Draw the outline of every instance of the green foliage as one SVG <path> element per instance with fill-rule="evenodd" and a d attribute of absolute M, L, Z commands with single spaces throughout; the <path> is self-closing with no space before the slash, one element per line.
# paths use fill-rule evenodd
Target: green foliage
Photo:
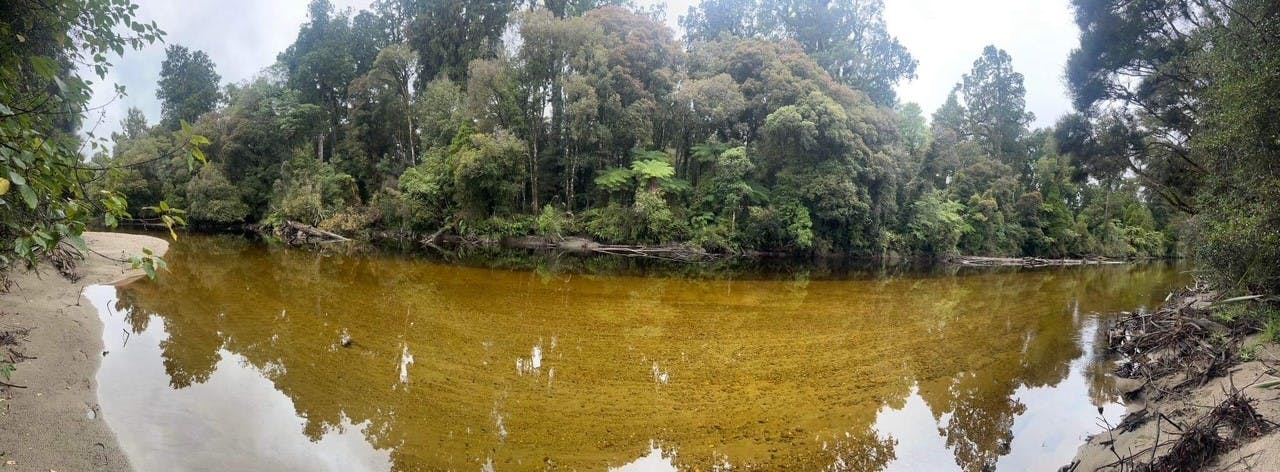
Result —
<path fill-rule="evenodd" d="M 1058 127 L 1065 148 L 1077 156 L 1091 175 L 1131 172 L 1139 176 L 1143 185 L 1163 201 L 1158 205 L 1195 215 L 1185 222 L 1197 259 L 1209 269 L 1207 275 L 1221 288 L 1274 293 L 1280 289 L 1280 271 L 1273 262 L 1280 253 L 1280 210 L 1275 203 L 1280 195 L 1280 177 L 1274 163 L 1280 144 L 1275 138 L 1280 132 L 1275 110 L 1280 102 L 1280 80 L 1274 72 L 1280 65 L 1280 32 L 1275 2 L 1260 0 L 1203 3 L 1186 1 L 1138 2 L 1118 8 L 1081 0 L 1075 2 L 1082 31 L 1081 46 L 1068 60 L 1067 76 L 1078 110 L 1088 111 L 1113 102 L 1127 105 L 1097 120 L 1077 118 Z M 1151 235 L 1121 229 L 1139 243 L 1150 245 Z"/>
<path fill-rule="evenodd" d="M 978 60 L 974 62 L 971 72 L 963 77 L 960 87 L 968 116 L 968 131 L 979 137 L 981 143 L 990 156 L 1014 169 L 1021 176 L 1029 176 L 1031 170 L 1025 148 L 1020 141 L 1026 131 L 1026 126 L 1035 118 L 1025 110 L 1025 91 L 1023 75 L 1013 70 L 1012 59 L 1008 53 L 993 46 L 987 46 Z"/>
<path fill-rule="evenodd" d="M 507 133 L 492 135 L 476 133 L 464 138 L 455 145 L 450 157 L 453 167 L 455 199 L 464 218 L 473 219 L 504 215 L 516 210 L 520 187 L 519 183 L 524 170 L 522 166 L 525 146 L 519 139 Z"/>
<path fill-rule="evenodd" d="M 638 242 L 656 244 L 669 244 L 685 238 L 688 230 L 686 221 L 678 217 L 659 191 L 638 189 L 635 194 L 634 204 L 631 210 L 632 218 L 630 222 L 632 239 Z"/>
<path fill-rule="evenodd" d="M 421 76 L 429 80 L 438 76 L 446 76 L 457 81 L 465 76 L 468 64 L 474 59 L 488 58 L 496 53 L 500 37 L 507 24 L 507 19 L 515 7 L 515 2 L 508 0 L 472 3 L 460 2 L 424 2 L 417 5 L 416 15 L 406 30 L 409 34 L 408 43 L 418 54 L 424 72 Z"/>
<path fill-rule="evenodd" d="M 336 171 L 331 164 L 319 161 L 307 151 L 296 152 L 292 159 L 285 163 L 280 182 L 276 185 L 277 193 L 273 200 L 272 205 L 279 218 L 295 220 L 305 224 L 316 225 L 340 211 L 347 206 L 360 203 L 359 196 L 355 180 L 349 175 Z"/>
<path fill-rule="evenodd" d="M 568 225 L 564 214 L 556 210 L 553 206 L 548 204 L 544 206 L 542 211 L 535 220 L 537 234 L 546 238 L 554 240 L 561 239 L 565 229 Z"/>
<path fill-rule="evenodd" d="M 533 233 L 536 227 L 535 218 L 527 215 L 516 215 L 512 216 L 495 216 L 481 219 L 463 220 L 458 223 L 458 233 L 463 235 L 476 237 L 491 241 L 499 241 L 503 239 L 528 235 Z"/>
<path fill-rule="evenodd" d="M 142 269 L 147 277 L 152 280 L 156 279 L 158 270 L 167 270 L 167 263 L 150 249 L 144 248 L 141 255 L 132 256 L 129 260 L 132 269 Z"/>
<path fill-rule="evenodd" d="M 668 180 L 675 175 L 675 169 L 665 159 L 657 158 L 645 157 L 641 159 L 633 161 L 631 165 L 632 174 L 640 181 L 646 184 L 648 190 L 655 190 L 660 181 Z"/>
<path fill-rule="evenodd" d="M 219 88 L 220 76 L 216 73 L 214 64 L 204 51 L 197 50 L 193 52 L 183 46 L 174 44 L 165 50 L 166 56 L 161 65 L 160 78 L 156 94 L 161 103 L 161 125 L 165 130 L 178 130 L 182 121 L 193 122 L 206 112 L 212 111 L 221 99 Z"/>
<path fill-rule="evenodd" d="M 629 217 L 630 211 L 616 202 L 612 202 L 605 206 L 589 209 L 581 214 L 582 225 L 581 230 L 588 235 L 602 242 L 609 243 L 622 243 L 631 240 L 631 231 Z"/>
<path fill-rule="evenodd" d="M 920 200 L 913 204 L 913 212 L 908 227 L 917 247 L 927 254 L 945 256 L 957 254 L 957 247 L 962 237 L 974 230 L 966 221 L 963 215 L 964 206 L 953 200 L 946 199 L 945 194 L 939 190 L 927 194 Z"/>
<path fill-rule="evenodd" d="M 616 168 L 605 171 L 594 179 L 594 183 L 603 189 L 612 192 L 621 191 L 630 187 L 633 179 L 634 173 L 630 168 Z"/>
<path fill-rule="evenodd" d="M 766 207 L 754 206 L 748 207 L 747 219 L 743 233 L 748 244 L 752 247 L 768 250 L 797 250 L 802 251 L 812 249 L 815 244 L 813 225 L 808 210 L 797 202 L 787 202 Z"/>
<path fill-rule="evenodd" d="M 884 4 L 881 0 L 845 0 L 830 2 L 813 2 L 798 0 L 703 0 L 680 19 L 688 41 L 714 41 L 725 35 L 749 38 L 790 39 L 801 45 L 836 81 L 864 92 L 881 106 L 891 106 L 897 100 L 893 88 L 900 80 L 913 78 L 917 62 L 899 41 L 889 34 L 883 19 Z"/>
<path fill-rule="evenodd" d="M 78 69 L 90 70 L 101 79 L 106 77 L 111 65 L 107 55 L 122 55 L 127 48 L 136 49 L 158 41 L 164 33 L 154 25 L 135 20 L 136 5 L 127 0 L 74 0 L 60 3 L 57 8 L 31 2 L 9 2 L 0 8 L 0 68 L 0 249 L 0 271 L 16 263 L 34 264 L 67 242 L 79 251 L 87 250 L 80 236 L 90 218 L 101 212 L 109 225 L 129 216 L 129 205 L 122 195 L 111 189 L 87 190 L 87 184 L 101 168 L 83 163 L 80 151 L 103 152 L 103 142 L 91 134 L 85 143 L 73 133 L 87 109 L 92 83 L 79 75 Z M 209 142 L 184 129 L 166 157 L 181 155 L 189 165 L 204 158 L 198 147 Z"/>
<path fill-rule="evenodd" d="M 4 377 L 5 381 L 10 381 L 12 380 L 11 376 L 16 369 L 16 365 L 14 363 L 7 360 L 2 360 L 4 361 L 0 361 L 0 376 Z"/>
<path fill-rule="evenodd" d="M 242 201 L 239 190 L 229 182 L 221 170 L 215 165 L 205 165 L 187 185 L 186 192 L 190 201 L 189 216 L 193 221 L 217 224 L 230 224 L 244 221 L 249 216 L 250 210 L 249 206 Z"/>
<path fill-rule="evenodd" d="M 803 1 L 707 0 L 688 12 L 685 48 L 651 12 L 609 2 L 555 2 L 525 11 L 512 1 L 485 4 L 380 2 L 370 11 L 338 11 L 328 0 L 314 0 L 293 44 L 279 55 L 278 64 L 253 82 L 225 87 L 225 106 L 206 106 L 207 84 L 218 82 L 212 66 L 199 52 L 172 47 L 161 92 L 181 119 L 195 123 L 174 137 L 148 127 L 140 112 L 129 114 L 111 152 L 99 152 L 94 166 L 113 169 L 86 186 L 113 219 L 162 211 L 176 223 L 184 216 L 163 209 L 182 201 L 193 222 L 215 224 L 292 219 L 355 234 L 373 228 L 422 233 L 445 231 L 490 240 L 533 234 L 553 238 L 582 234 L 608 243 L 689 244 L 720 251 L 756 250 L 918 255 L 1161 256 L 1179 243 L 1177 207 L 1155 200 L 1169 189 L 1149 183 L 1178 181 L 1186 156 L 1171 151 L 1139 160 L 1162 165 L 1129 169 L 1117 157 L 1167 147 L 1139 128 L 1176 116 L 1067 117 L 1055 130 L 1029 130 L 1023 78 L 1006 52 L 988 46 L 927 124 L 918 104 L 897 105 L 892 86 L 914 74 L 915 61 L 884 27 L 882 2 L 875 0 Z M 1246 175 L 1227 172 L 1228 155 L 1246 155 L 1250 136 L 1265 136 L 1266 111 L 1266 105 L 1245 107 L 1248 96 L 1268 96 L 1270 80 L 1253 71 L 1223 66 L 1245 53 L 1264 66 L 1269 56 L 1244 43 L 1199 57 L 1239 88 L 1196 97 L 1221 105 L 1203 116 L 1230 132 L 1212 141 L 1184 126 L 1175 130 L 1199 142 L 1201 154 L 1222 156 L 1221 181 L 1188 182 L 1180 188 L 1236 188 Z M 1250 280 L 1267 279 L 1268 266 L 1241 259 L 1240 247 L 1266 240 L 1271 221 L 1266 194 L 1229 219 L 1231 199 L 1186 198 L 1212 207 L 1219 226 L 1201 225 L 1202 252 Z M 30 177 L 11 178 L 6 167 L 0 178 L 0 198 L 20 205 L 34 192 Z M 1132 12 L 1102 12 L 1091 4 L 1082 7 L 1081 21 L 1105 29 L 1107 18 Z M 207 149 L 209 164 L 197 171 L 181 153 L 194 144 Z M 51 240 L 37 237 L 19 246 L 35 253 Z M 1088 50 L 1100 51 L 1094 32 L 1087 33 Z M 1265 176 L 1270 170 L 1255 164 L 1247 174 Z M 1179 64 L 1211 67 L 1178 57 Z M 199 143 L 183 136 L 210 135 Z"/>

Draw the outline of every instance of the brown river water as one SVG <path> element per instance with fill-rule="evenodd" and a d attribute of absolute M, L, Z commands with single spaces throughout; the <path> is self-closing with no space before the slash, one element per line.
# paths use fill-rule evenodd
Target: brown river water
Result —
<path fill-rule="evenodd" d="M 168 273 L 118 289 L 99 285 L 86 290 L 104 321 L 105 354 L 98 378 L 101 411 L 137 470 L 930 470 L 1056 470 L 1103 420 L 1115 422 L 1124 411 L 1105 374 L 1112 364 L 1099 352 L 1101 312 L 1150 308 L 1188 279 L 1176 266 L 1163 264 L 1023 270 L 987 269 L 737 272 L 564 270 L 553 255 L 529 268 L 481 268 L 377 251 L 351 254 L 291 250 L 231 237 L 190 236 L 171 246 Z"/>

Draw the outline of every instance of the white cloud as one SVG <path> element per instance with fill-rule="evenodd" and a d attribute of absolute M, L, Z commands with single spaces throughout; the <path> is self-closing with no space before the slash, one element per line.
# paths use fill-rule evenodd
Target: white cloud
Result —
<path fill-rule="evenodd" d="M 137 19 L 148 22 L 155 21 L 166 34 L 164 44 L 154 44 L 138 51 L 126 51 L 124 58 L 115 58 L 113 68 L 104 81 L 93 76 L 95 94 L 90 106 L 103 108 L 90 114 L 85 123 L 85 130 L 94 130 L 98 136 L 105 136 L 118 129 L 120 121 L 130 106 L 142 109 L 151 124 L 159 121 L 160 111 L 155 92 L 165 48 L 172 43 L 207 52 L 225 84 L 247 80 L 275 62 L 276 56 L 295 40 L 299 26 L 306 20 L 308 0 L 133 0 L 138 4 Z M 333 0 L 336 9 L 351 8 L 355 10 L 368 7 L 370 0 Z M 126 86 L 127 95 L 113 102 L 113 83 Z"/>
<path fill-rule="evenodd" d="M 1062 77 L 1067 54 L 1077 43 L 1078 35 L 1067 0 L 886 0 L 886 21 L 891 32 L 919 59 L 918 79 L 898 86 L 900 100 L 918 102 L 929 115 L 942 103 L 952 86 L 968 71 L 984 46 L 991 43 L 1011 53 L 1015 69 L 1025 74 L 1028 110 L 1036 114 L 1036 126 L 1048 126 L 1071 108 Z M 307 0 L 134 0 L 139 4 L 138 19 L 157 22 L 167 33 L 166 44 L 178 44 L 208 52 L 225 84 L 247 80 L 275 61 L 276 56 L 294 41 L 299 26 L 306 20 Z M 95 85 L 94 105 L 108 104 L 87 118 L 85 129 L 96 127 L 96 133 L 101 137 L 118 128 L 119 122 L 130 105 L 142 109 L 152 124 L 159 120 L 159 105 L 154 95 L 165 45 L 159 43 L 117 59 L 110 75 Z M 668 24 L 678 29 L 677 21 L 696 0 L 680 0 L 665 2 Z M 370 0 L 334 0 L 335 8 L 367 9 Z M 109 103 L 113 82 L 125 85 L 129 96 Z"/>
<path fill-rule="evenodd" d="M 1036 115 L 1035 126 L 1050 126 L 1071 109 L 1063 76 L 1067 55 L 1078 43 L 1078 32 L 1067 0 L 1042 1 L 1030 0 L 887 0 L 885 16 L 888 27 L 919 61 L 916 80 L 899 86 L 900 100 L 918 102 L 928 115 L 944 102 L 949 91 L 971 68 L 985 46 L 991 44 L 1007 51 L 1012 56 L 1014 69 L 1024 74 L 1027 93 L 1027 108 Z"/>

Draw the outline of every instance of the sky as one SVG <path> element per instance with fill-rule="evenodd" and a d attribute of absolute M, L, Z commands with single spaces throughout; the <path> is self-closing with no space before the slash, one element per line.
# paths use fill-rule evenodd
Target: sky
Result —
<path fill-rule="evenodd" d="M 1063 75 L 1067 54 L 1077 45 L 1079 35 L 1067 0 L 886 0 L 885 19 L 888 28 L 919 62 L 916 79 L 898 85 L 900 101 L 920 103 L 927 117 L 943 103 L 950 90 L 970 68 L 985 46 L 991 44 L 1010 52 L 1015 70 L 1025 75 L 1027 109 L 1037 117 L 1032 126 L 1047 127 L 1071 109 Z M 307 0 L 136 0 L 139 20 L 154 20 L 167 34 L 165 42 L 205 51 L 216 65 L 224 83 L 247 81 L 274 62 L 277 55 L 294 41 L 299 26 L 305 21 Z M 105 80 L 96 82 L 92 105 L 99 109 L 86 118 L 85 129 L 103 137 L 119 129 L 119 123 L 129 106 L 141 108 L 151 124 L 158 122 L 160 111 L 155 91 L 166 44 L 156 44 L 139 51 L 127 51 L 124 58 L 115 58 L 114 67 Z M 696 0 L 657 2 L 639 0 L 643 3 L 665 3 L 668 23 L 678 31 L 677 20 Z M 336 8 L 367 9 L 370 0 L 332 0 Z M 112 83 L 125 85 L 128 96 L 113 99 Z"/>

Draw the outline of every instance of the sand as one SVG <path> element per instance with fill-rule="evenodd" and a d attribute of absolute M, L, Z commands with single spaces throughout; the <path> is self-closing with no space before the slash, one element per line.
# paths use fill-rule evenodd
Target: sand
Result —
<path fill-rule="evenodd" d="M 1280 380 L 1279 374 L 1271 367 L 1280 362 L 1280 346 L 1269 344 L 1258 351 L 1255 360 L 1240 363 L 1230 367 L 1228 375 L 1215 379 L 1182 395 L 1173 395 L 1154 401 L 1134 403 L 1129 406 L 1131 412 L 1145 410 L 1150 417 L 1159 412 L 1180 425 L 1189 425 L 1222 401 L 1231 385 L 1237 386 L 1247 397 L 1255 400 L 1254 406 L 1263 417 L 1271 421 L 1280 421 L 1280 389 L 1259 387 L 1273 381 Z M 1131 432 L 1114 429 L 1093 436 L 1079 451 L 1076 459 L 1080 461 L 1075 471 L 1121 470 L 1113 465 L 1118 457 L 1127 457 L 1137 452 L 1148 450 L 1155 441 L 1158 424 L 1160 429 L 1160 443 L 1164 445 L 1176 437 L 1174 428 L 1164 421 L 1150 420 Z M 1280 471 L 1280 431 L 1273 431 L 1267 435 L 1249 442 L 1220 456 L 1203 470 L 1210 471 Z M 1105 443 L 1114 440 L 1115 453 Z M 1143 463 L 1150 461 L 1148 452 L 1143 454 Z M 1157 452 L 1161 456 L 1168 446 L 1162 446 Z M 1245 343 L 1250 344 L 1257 342 L 1256 338 Z M 1157 379 L 1158 384 L 1170 379 Z"/>
<path fill-rule="evenodd" d="M 108 258 L 124 259 L 140 253 L 144 246 L 162 255 L 168 250 L 168 242 L 151 236 L 93 232 L 83 234 L 87 245 L 99 254 L 88 254 L 76 269 L 82 278 L 74 283 L 59 275 L 52 267 L 44 266 L 37 271 L 13 270 L 8 277 L 17 283 L 9 292 L 0 294 L 0 330 L 30 329 L 29 337 L 18 350 L 36 358 L 19 362 L 10 382 L 27 388 L 0 388 L 0 470 L 43 471 L 106 471 L 131 470 L 128 461 L 98 409 L 96 373 L 103 355 L 102 326 L 95 308 L 80 295 L 85 287 L 97 284 L 122 284 L 138 279 L 142 271 L 129 269 L 129 264 Z"/>

